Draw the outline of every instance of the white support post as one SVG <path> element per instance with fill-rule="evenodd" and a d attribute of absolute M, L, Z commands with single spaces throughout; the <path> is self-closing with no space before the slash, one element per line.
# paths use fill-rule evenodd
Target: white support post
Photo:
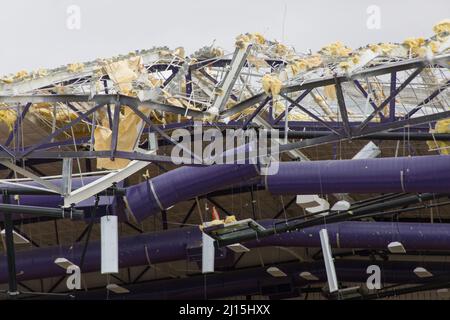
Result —
<path fill-rule="evenodd" d="M 202 272 L 203 274 L 208 273 L 213 273 L 214 271 L 215 253 L 214 243 L 214 239 L 208 235 L 204 233 L 202 233 Z"/>
<path fill-rule="evenodd" d="M 108 216 L 110 215 L 101 217 L 101 273 L 104 274 L 118 273 L 119 269 L 118 252 L 118 221 L 117 216 Z"/>
<path fill-rule="evenodd" d="M 71 193 L 72 187 L 72 169 L 73 159 L 71 158 L 64 158 L 63 160 L 62 175 L 62 193 L 63 195 L 67 195 Z"/>
<path fill-rule="evenodd" d="M 329 242 L 328 234 L 326 229 L 321 229 L 319 233 L 320 237 L 322 250 L 325 264 L 328 282 L 330 294 L 331 293 L 339 290 L 337 278 L 333 259 Z"/>

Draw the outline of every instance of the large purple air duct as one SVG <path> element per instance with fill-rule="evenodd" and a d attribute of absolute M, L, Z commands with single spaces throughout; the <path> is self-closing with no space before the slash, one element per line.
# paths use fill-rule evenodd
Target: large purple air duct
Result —
<path fill-rule="evenodd" d="M 258 175 L 258 167 L 252 164 L 232 165 L 225 164 L 202 167 L 182 167 L 160 175 L 152 179 L 137 185 L 127 188 L 126 196 L 127 206 L 135 218 L 140 221 L 151 215 L 168 208 L 177 203 L 227 186 L 244 182 Z"/>
<path fill-rule="evenodd" d="M 415 157 L 329 161 L 291 162 L 280 162 L 277 174 L 264 177 L 266 187 L 272 194 L 303 194 L 401 192 L 448 192 L 450 188 L 450 156 L 421 156 Z M 179 202 L 209 193 L 231 185 L 240 184 L 258 176 L 258 166 L 251 164 L 244 164 L 228 165 L 224 164 L 201 167 L 182 167 L 163 174 L 137 185 L 127 188 L 125 197 L 129 211 L 140 221 Z M 51 196 L 35 196 L 29 195 L 20 197 L 20 203 L 24 205 L 58 207 L 63 203 L 59 195 Z M 102 206 L 110 206 L 118 214 L 124 216 L 124 211 L 120 201 L 111 197 L 100 197 Z M 77 208 L 92 208 L 94 201 L 93 197 L 78 204 Z M 74 188 L 81 186 L 81 179 L 73 179 Z M 97 177 L 85 177 L 84 182 L 92 182 Z M 11 203 L 18 203 L 11 196 Z M 53 180 L 54 184 L 59 184 L 58 180 Z"/>
<path fill-rule="evenodd" d="M 309 284 L 316 285 L 328 281 L 322 260 L 315 262 L 296 262 L 275 264 L 278 268 L 289 276 L 276 279 L 266 271 L 267 267 L 248 268 L 222 273 L 194 276 L 188 278 L 153 281 L 125 286 L 130 292 L 129 294 L 109 295 L 109 299 L 137 299 L 156 300 L 177 299 L 181 300 L 188 299 L 216 299 L 233 296 L 248 295 L 266 295 L 274 297 L 291 294 L 298 295 L 298 291 L 294 290 Z M 392 283 L 413 284 L 422 283 L 426 280 L 420 278 L 412 271 L 419 266 L 424 267 L 436 277 L 448 275 L 450 268 L 450 263 L 446 262 L 385 261 L 341 260 L 336 260 L 335 265 L 339 281 L 365 283 L 369 275 L 366 268 L 370 265 L 378 265 L 381 270 L 381 283 L 384 285 Z M 73 292 L 78 299 L 95 299 L 104 298 L 106 294 L 106 289 L 98 290 Z M 307 270 L 319 279 L 309 282 L 298 275 Z"/>
<path fill-rule="evenodd" d="M 280 164 L 278 174 L 266 176 L 266 186 L 269 192 L 276 194 L 312 194 L 343 193 L 409 192 L 413 193 L 426 192 L 432 193 L 436 192 L 441 193 L 450 191 L 450 156 L 421 156 L 417 157 L 385 158 L 375 159 L 313 161 L 305 162 L 284 162 Z"/>
<path fill-rule="evenodd" d="M 450 188 L 450 156 L 421 156 L 413 157 L 328 161 L 284 162 L 279 163 L 278 173 L 264 177 L 266 187 L 272 194 L 316 194 L 339 193 L 414 192 L 448 192 Z M 140 221 L 179 202 L 217 190 L 226 186 L 244 182 L 257 174 L 256 168 L 252 165 L 216 165 L 207 167 L 185 167 L 168 172 L 141 184 L 127 188 L 126 197 L 129 208 L 137 220 Z"/>
<path fill-rule="evenodd" d="M 393 241 L 400 241 L 407 250 L 450 250 L 450 224 L 391 223 L 373 222 L 344 222 L 327 225 L 332 247 L 347 248 L 357 248 L 386 249 L 388 244 Z M 167 230 L 162 232 L 143 234 L 119 239 L 119 259 L 120 267 L 127 267 L 187 259 L 191 248 L 201 248 L 201 232 L 199 227 Z M 83 244 L 76 244 L 69 247 L 52 247 L 16 252 L 16 269 L 19 274 L 18 281 L 63 275 L 65 271 L 53 263 L 57 257 L 64 257 L 79 265 Z M 320 247 L 319 230 L 325 226 L 316 226 L 299 231 L 279 234 L 255 241 L 245 242 L 249 248 L 268 246 Z M 82 272 L 92 272 L 100 270 L 100 241 L 90 242 L 86 254 Z M 7 281 L 7 269 L 6 256 L 0 259 L 0 283 Z M 279 220 L 264 220 L 260 223 L 268 227 Z"/>

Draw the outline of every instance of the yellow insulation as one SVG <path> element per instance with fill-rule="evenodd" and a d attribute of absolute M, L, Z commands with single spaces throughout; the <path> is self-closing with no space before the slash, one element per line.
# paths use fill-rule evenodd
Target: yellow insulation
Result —
<path fill-rule="evenodd" d="M 447 32 L 450 33 L 450 19 L 446 19 L 438 23 L 433 27 L 433 32 L 434 30 L 435 34 L 439 34 Z"/>
<path fill-rule="evenodd" d="M 48 73 L 47 69 L 40 68 L 42 69 L 39 69 L 34 72 L 33 71 L 33 76 L 38 77 L 43 77 L 48 75 Z"/>
<path fill-rule="evenodd" d="M 445 155 L 450 155 L 450 142 L 446 141 L 436 141 L 432 140 L 434 141 L 427 141 L 427 145 L 432 149 L 439 149 L 440 154 Z M 437 121 L 434 130 L 430 130 L 431 133 L 450 133 L 450 119 L 442 119 L 444 120 Z"/>
<path fill-rule="evenodd" d="M 229 216 L 228 216 L 224 219 L 216 219 L 208 222 L 208 226 L 211 226 L 225 224 L 229 224 L 237 221 L 235 215 L 231 215 Z M 202 230 L 205 226 L 203 225 L 199 225 L 200 230 Z"/>
<path fill-rule="evenodd" d="M 28 72 L 24 70 L 20 70 L 22 71 L 17 72 L 14 77 L 15 80 L 21 80 L 27 77 L 28 76 Z"/>
<path fill-rule="evenodd" d="M 407 38 L 403 43 L 411 52 L 412 54 L 421 56 L 422 55 L 426 52 L 424 52 L 425 48 L 423 47 L 425 44 L 425 39 L 420 37 L 418 38 Z"/>
<path fill-rule="evenodd" d="M 74 73 L 82 71 L 84 68 L 84 64 L 80 63 L 72 63 L 74 64 L 70 64 L 67 66 L 67 70 L 70 72 L 72 72 Z"/>
<path fill-rule="evenodd" d="M 6 110 L 0 110 L 0 123 L 5 123 L 8 127 L 10 131 L 13 129 L 15 122 L 17 118 L 17 114 L 16 111 L 8 109 L 4 109 Z"/>
<path fill-rule="evenodd" d="M 142 59 L 139 55 L 125 60 L 122 60 L 105 64 L 104 68 L 106 72 L 117 87 L 119 92 L 126 95 L 132 95 L 132 88 L 133 90 L 132 81 L 137 80 L 143 67 L 142 63 Z"/>
<path fill-rule="evenodd" d="M 334 101 L 337 99 L 336 94 L 335 86 L 333 85 L 329 85 L 324 87 L 324 93 L 325 97 L 329 100 Z"/>
<path fill-rule="evenodd" d="M 138 138 L 142 120 L 128 107 L 124 107 L 124 114 L 120 113 L 120 118 L 118 134 L 117 149 L 119 151 L 126 151 L 130 152 L 133 151 Z M 106 151 L 111 150 L 112 131 L 109 127 L 108 119 L 104 116 L 100 125 L 97 126 L 94 133 L 95 140 L 94 149 L 97 151 Z M 131 160 L 117 158 L 113 161 L 108 158 L 97 158 L 97 169 L 120 169 L 126 166 Z M 148 112 L 148 108 L 144 108 L 147 110 L 139 109 L 144 113 Z"/>
<path fill-rule="evenodd" d="M 276 76 L 268 74 L 267 74 L 262 77 L 262 83 L 263 89 L 266 93 L 271 95 L 273 96 L 277 96 L 280 92 L 282 87 L 282 83 L 280 79 Z"/>
<path fill-rule="evenodd" d="M 300 112 L 295 112 L 291 111 L 288 116 L 288 120 L 293 121 L 311 121 L 310 117 Z M 286 105 L 280 101 L 278 100 L 274 102 L 273 106 L 275 113 L 276 117 L 277 116 L 283 113 L 286 109 Z M 284 121 L 284 116 L 283 119 Z"/>
<path fill-rule="evenodd" d="M 275 48 L 275 53 L 279 55 L 279 56 L 283 56 L 287 54 L 288 50 L 288 49 L 285 45 L 280 43 L 276 43 Z"/>
<path fill-rule="evenodd" d="M 300 72 L 309 70 L 313 68 L 318 67 L 322 64 L 322 60 L 320 56 L 318 55 L 313 55 L 306 58 L 298 59 L 293 60 L 288 66 L 291 70 L 292 74 L 295 75 L 299 73 Z"/>
<path fill-rule="evenodd" d="M 430 41 L 428 44 L 428 46 L 430 49 L 432 53 L 436 53 L 438 52 L 440 47 L 440 43 L 437 41 Z"/>
<path fill-rule="evenodd" d="M 324 54 L 330 56 L 342 57 L 346 57 L 349 56 L 352 51 L 350 48 L 344 45 L 340 42 L 338 41 L 322 48 L 321 51 Z"/>
<path fill-rule="evenodd" d="M 244 49 L 250 41 L 250 38 L 246 35 L 240 35 L 236 37 L 235 46 L 240 49 Z"/>
<path fill-rule="evenodd" d="M 142 58 L 139 55 L 128 59 L 104 64 L 104 69 L 114 83 L 120 93 L 127 95 L 134 95 L 132 82 L 138 78 L 143 70 Z M 120 114 L 120 119 L 117 146 L 117 151 L 133 151 L 139 137 L 140 129 L 144 122 L 126 106 L 123 106 L 124 112 Z M 105 151 L 110 150 L 111 144 L 112 132 L 110 128 L 106 117 L 103 115 L 102 125 L 97 126 L 94 133 L 95 138 L 94 149 L 97 151 Z M 110 158 L 99 158 L 97 161 L 97 169 L 119 169 L 127 166 L 130 160 L 117 158 L 113 162 Z M 144 107 L 141 111 L 148 117 L 150 113 L 150 109 Z M 148 85 L 152 85 L 151 79 Z"/>
<path fill-rule="evenodd" d="M 69 122 L 77 118 L 77 114 L 71 110 L 61 108 L 57 108 L 54 111 L 54 106 L 49 103 L 36 103 L 38 104 L 33 104 L 30 110 L 32 114 L 33 113 L 37 114 L 50 121 L 54 118 L 57 121 L 65 122 Z"/>
<path fill-rule="evenodd" d="M 2 77 L 0 80 L 2 82 L 8 84 L 13 83 L 14 79 L 11 77 L 4 76 L 6 77 Z"/>
<path fill-rule="evenodd" d="M 246 48 L 248 44 L 252 43 L 261 45 L 265 44 L 265 38 L 259 33 L 248 33 L 246 34 L 242 34 L 236 37 L 236 39 L 235 46 L 240 49 Z"/>
<path fill-rule="evenodd" d="M 376 53 L 381 51 L 384 54 L 389 54 L 393 49 L 397 47 L 397 45 L 396 44 L 388 43 L 381 43 L 379 44 L 373 44 L 369 45 L 369 47 L 373 52 L 377 52 Z"/>
<path fill-rule="evenodd" d="M 256 57 L 252 55 L 249 55 L 247 59 L 249 63 L 253 66 L 254 66 L 257 71 L 261 68 L 268 68 L 270 67 L 268 63 L 264 60 L 266 59 Z"/>
<path fill-rule="evenodd" d="M 185 56 L 185 49 L 183 47 L 179 47 L 175 49 L 174 54 L 175 55 L 179 57 L 180 58 L 184 58 Z"/>

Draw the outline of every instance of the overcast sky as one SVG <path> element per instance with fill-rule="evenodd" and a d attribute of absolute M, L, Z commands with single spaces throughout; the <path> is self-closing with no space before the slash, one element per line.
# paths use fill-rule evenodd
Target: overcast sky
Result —
<path fill-rule="evenodd" d="M 248 32 L 259 32 L 268 38 L 281 40 L 299 50 L 317 50 L 328 43 L 339 40 L 352 47 L 357 47 L 369 43 L 385 41 L 399 41 L 412 36 L 432 36 L 432 25 L 441 20 L 450 17 L 450 0 L 306 0 L 167 0 L 161 1 L 127 0 L 1 0 L 0 5 L 0 26 L 2 43 L 0 47 L 0 74 L 44 67 L 49 68 L 72 62 L 81 62 L 128 52 L 134 50 L 166 45 L 172 48 L 183 46 L 190 53 L 205 45 L 210 45 L 215 40 L 216 44 L 231 52 L 236 34 Z M 366 24 L 369 15 L 366 10 L 371 4 L 380 7 L 380 29 L 369 29 Z M 67 7 L 77 5 L 80 10 L 80 29 L 68 29 L 67 24 L 68 18 L 75 16 L 67 13 Z"/>

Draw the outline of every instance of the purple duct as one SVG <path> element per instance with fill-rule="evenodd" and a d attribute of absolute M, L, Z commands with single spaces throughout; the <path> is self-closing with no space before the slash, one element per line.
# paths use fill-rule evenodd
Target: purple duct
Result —
<path fill-rule="evenodd" d="M 279 170 L 277 174 L 264 177 L 266 188 L 273 194 L 317 194 L 340 193 L 415 192 L 448 192 L 450 188 L 450 156 L 421 156 L 415 157 L 328 161 L 292 162 L 279 162 Z M 217 190 L 230 185 L 244 182 L 257 175 L 257 169 L 252 165 L 214 165 L 207 167 L 185 167 L 170 171 L 141 184 L 133 186 L 127 189 L 126 196 L 128 206 L 136 219 L 140 221 L 179 202 Z"/>
<path fill-rule="evenodd" d="M 283 162 L 279 164 L 279 170 L 277 174 L 264 177 L 267 190 L 274 194 L 374 193 L 379 192 L 448 192 L 450 188 L 450 158 L 446 156 L 423 156 L 419 157 L 389 158 L 354 160 L 298 162 Z M 238 185 L 258 176 L 258 170 L 257 166 L 250 164 L 236 165 L 217 165 L 202 167 L 184 167 L 173 170 L 137 185 L 127 188 L 125 197 L 128 209 L 139 222 L 177 203 L 232 185 Z M 60 196 L 24 196 L 20 196 L 20 203 L 26 205 L 57 207 L 63 203 Z M 100 197 L 101 201 L 100 206 L 108 206 L 123 219 L 125 215 L 122 201 L 112 201 L 111 197 Z M 75 207 L 89 210 L 95 204 L 92 196 Z M 73 179 L 74 188 L 81 186 L 81 179 Z M 87 182 L 93 181 L 97 177 L 87 177 L 83 180 Z M 55 184 L 61 183 L 54 179 Z"/>
<path fill-rule="evenodd" d="M 140 221 L 163 210 L 168 208 L 179 202 L 187 200 L 227 186 L 244 182 L 258 175 L 258 169 L 256 165 L 225 165 L 227 164 L 202 167 L 183 167 L 167 172 L 140 184 L 127 188 L 126 197 L 127 206 L 135 218 Z"/>
<path fill-rule="evenodd" d="M 313 194 L 346 193 L 409 192 L 413 193 L 426 192 L 448 192 L 450 188 L 450 156 L 422 156 L 418 157 L 384 158 L 376 159 L 312 161 L 308 162 L 286 162 L 280 163 L 278 174 L 266 177 L 266 188 L 273 194 Z"/>
<path fill-rule="evenodd" d="M 400 241 L 407 250 L 450 250 L 450 224 L 391 223 L 377 222 L 344 222 L 327 225 L 332 247 L 347 248 L 357 248 L 386 249 L 388 244 L 393 241 Z M 200 228 L 193 228 L 173 229 L 155 233 L 142 234 L 135 236 L 120 238 L 119 243 L 119 262 L 121 268 L 187 259 L 190 249 L 201 247 L 201 233 Z M 52 247 L 16 252 L 16 269 L 19 274 L 18 281 L 52 277 L 65 274 L 63 269 L 54 264 L 54 260 L 58 257 L 64 257 L 79 265 L 83 245 L 79 243 L 68 247 Z M 325 226 L 316 226 L 299 231 L 280 234 L 254 241 L 246 242 L 247 247 L 282 246 L 319 247 L 320 243 L 318 231 Z M 82 272 L 97 272 L 100 268 L 100 241 L 94 241 L 89 244 Z M 7 282 L 7 266 L 6 259 L 4 255 L 0 260 L 0 283 Z M 264 220 L 260 222 L 266 226 L 272 225 L 277 220 Z"/>
<path fill-rule="evenodd" d="M 309 284 L 316 285 L 327 281 L 323 261 L 301 263 L 297 262 L 276 264 L 276 266 L 289 276 L 281 278 L 275 278 L 268 274 L 265 267 L 249 268 L 223 273 L 197 276 L 181 279 L 160 280 L 124 286 L 130 290 L 130 294 L 109 295 L 109 299 L 142 299 L 153 300 L 178 299 L 182 300 L 203 299 L 218 299 L 232 296 L 249 295 L 267 295 L 275 297 L 282 295 L 299 294 L 295 289 Z M 425 281 L 412 272 L 418 266 L 424 267 L 436 277 L 448 275 L 450 268 L 449 262 L 382 261 L 335 260 L 335 264 L 339 281 L 364 283 L 367 279 L 367 266 L 375 264 L 381 268 L 381 283 L 386 284 L 394 283 L 411 284 L 421 283 Z M 79 299 L 100 299 L 105 297 L 105 289 L 85 292 L 81 291 L 72 293 Z M 316 276 L 318 280 L 308 281 L 298 276 L 302 271 L 307 271 Z"/>

